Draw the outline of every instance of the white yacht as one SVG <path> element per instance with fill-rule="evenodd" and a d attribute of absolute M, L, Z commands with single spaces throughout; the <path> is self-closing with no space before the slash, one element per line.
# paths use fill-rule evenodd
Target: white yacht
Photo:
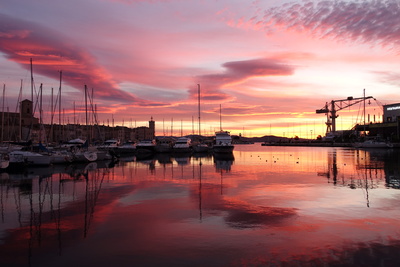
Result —
<path fill-rule="evenodd" d="M 230 132 L 221 130 L 221 131 L 216 132 L 215 141 L 215 142 L 213 146 L 213 152 L 216 153 L 232 153 L 234 148 L 234 146 L 232 143 L 232 139 L 230 135 Z"/>
<path fill-rule="evenodd" d="M 181 137 L 177 139 L 173 147 L 173 152 L 180 153 L 187 153 L 192 151 L 192 148 L 191 139 L 187 137 Z"/>

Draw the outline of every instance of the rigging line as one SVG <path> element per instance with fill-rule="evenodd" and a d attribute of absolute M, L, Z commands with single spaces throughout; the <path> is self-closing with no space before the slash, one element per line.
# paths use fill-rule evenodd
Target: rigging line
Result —
<path fill-rule="evenodd" d="M 53 121 L 55 113 L 57 109 L 57 106 L 59 101 L 58 101 L 60 97 L 60 92 L 58 92 L 56 97 L 54 106 L 52 112 L 52 118 L 51 116 L 52 121 Z"/>
<path fill-rule="evenodd" d="M 363 102 L 360 102 L 358 106 L 359 106 L 359 107 L 356 120 L 356 124 L 359 123 L 359 119 L 361 124 L 362 120 L 362 113 L 360 116 L 361 110 L 361 103 Z"/>

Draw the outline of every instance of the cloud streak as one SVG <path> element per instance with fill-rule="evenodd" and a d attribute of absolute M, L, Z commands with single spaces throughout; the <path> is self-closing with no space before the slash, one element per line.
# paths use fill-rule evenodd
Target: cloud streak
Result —
<path fill-rule="evenodd" d="M 287 4 L 266 10 L 263 20 L 263 24 L 268 32 L 274 31 L 278 28 L 309 32 L 316 37 L 321 38 L 331 38 L 343 41 L 350 41 L 354 42 L 367 43 L 373 45 L 379 45 L 400 51 L 400 2 L 392 0 L 385 1 L 361 1 L 357 2 L 339 1 L 322 1 L 318 2 L 306 1 L 301 4 Z"/>
<path fill-rule="evenodd" d="M 202 86 L 202 98 L 209 101 L 226 100 L 229 98 L 226 94 L 222 92 L 223 88 L 229 85 L 240 83 L 248 79 L 256 77 L 279 76 L 293 75 L 295 69 L 291 66 L 274 59 L 264 58 L 258 59 L 227 62 L 222 65 L 226 71 L 218 74 L 208 74 L 197 77 Z M 198 93 L 193 88 L 191 92 L 194 97 Z"/>
<path fill-rule="evenodd" d="M 54 79 L 58 79 L 60 69 L 63 73 L 63 81 L 67 84 L 75 88 L 82 90 L 85 84 L 90 88 L 95 88 L 96 98 L 112 101 L 129 102 L 134 102 L 139 105 L 148 104 L 144 101 L 138 99 L 132 95 L 119 89 L 117 85 L 107 71 L 99 66 L 94 57 L 84 49 L 78 46 L 57 32 L 51 30 L 34 23 L 32 23 L 0 14 L 0 49 L 6 56 L 10 60 L 18 63 L 28 70 L 31 57 L 34 63 L 34 72 Z"/>

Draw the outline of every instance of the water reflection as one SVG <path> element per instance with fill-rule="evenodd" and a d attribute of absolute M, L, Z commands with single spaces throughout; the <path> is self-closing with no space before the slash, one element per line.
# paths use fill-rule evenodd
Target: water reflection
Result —
<path fill-rule="evenodd" d="M 231 170 L 231 167 L 234 161 L 234 157 L 233 153 L 225 153 L 223 154 L 218 154 L 214 155 L 214 164 L 215 162 L 216 171 L 227 171 L 227 172 Z"/>
<path fill-rule="evenodd" d="M 125 157 L 112 166 L 107 162 L 98 162 L 85 165 L 55 166 L 31 169 L 16 173 L 0 173 L 0 195 L 1 213 L 0 236 L 0 257 L 6 266 L 159 266 L 392 266 L 399 263 L 400 233 L 398 229 L 400 210 L 398 203 L 400 199 L 398 162 L 400 153 L 396 150 L 373 151 L 335 148 L 308 148 L 264 147 L 256 145 L 237 146 L 231 155 L 178 155 L 160 154 L 147 158 Z"/>
<path fill-rule="evenodd" d="M 322 172 L 318 172 L 318 175 L 327 177 L 329 183 L 331 182 L 335 185 L 348 186 L 353 189 L 358 188 L 369 188 L 371 189 L 378 186 L 374 182 L 380 182 L 384 179 L 387 187 L 398 189 L 399 187 L 399 167 L 398 163 L 400 159 L 398 151 L 390 149 L 358 150 L 345 150 L 344 154 L 342 149 L 340 152 L 344 157 L 338 164 L 338 152 L 335 148 L 335 150 L 328 152 L 327 165 L 326 171 Z M 352 171 L 355 169 L 356 173 L 348 171 Z"/>
<path fill-rule="evenodd" d="M 97 204 L 103 181 L 110 174 L 106 168 L 98 168 L 98 163 L 90 163 L 85 165 L 57 166 L 48 169 L 42 168 L 28 169 L 20 173 L 14 173 L 2 174 L 1 185 L 1 206 L 2 216 L 1 239 L 1 259 L 6 259 L 5 264 L 12 262 L 17 265 L 26 263 L 30 267 L 33 263 L 32 258 L 34 254 L 51 253 L 61 254 L 65 243 L 69 243 L 73 240 L 87 237 L 93 219 L 94 211 Z M 20 256 L 27 255 L 27 259 Z M 104 163 L 99 165 L 105 167 Z"/>

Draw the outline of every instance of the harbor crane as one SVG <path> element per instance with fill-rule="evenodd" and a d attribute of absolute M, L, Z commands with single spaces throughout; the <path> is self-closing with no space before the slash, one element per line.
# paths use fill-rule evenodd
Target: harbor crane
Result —
<path fill-rule="evenodd" d="M 372 96 L 367 96 L 356 98 L 354 98 L 351 96 L 346 99 L 338 100 L 332 100 L 330 103 L 326 102 L 325 107 L 321 109 L 316 110 L 317 115 L 318 114 L 326 114 L 327 118 L 327 119 L 326 123 L 327 127 L 326 133 L 332 132 L 336 132 L 336 118 L 338 117 L 337 112 L 341 110 L 359 103 L 364 101 L 364 111 L 365 109 L 365 100 L 373 98 Z"/>

